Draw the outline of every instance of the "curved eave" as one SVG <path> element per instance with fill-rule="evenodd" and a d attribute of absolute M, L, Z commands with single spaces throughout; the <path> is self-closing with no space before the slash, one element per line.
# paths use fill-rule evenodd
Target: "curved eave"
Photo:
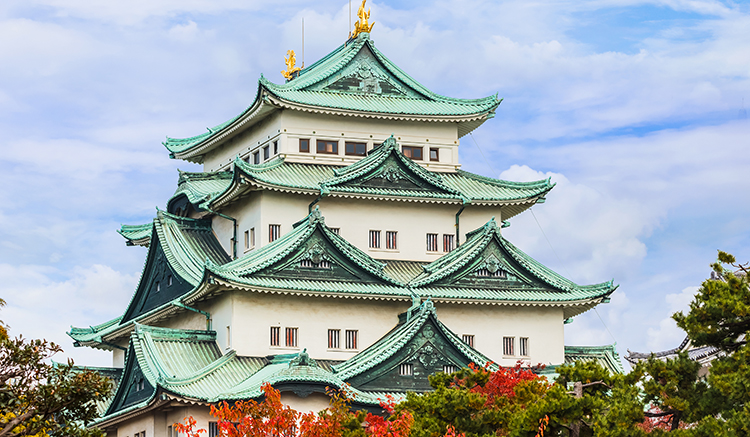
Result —
<path fill-rule="evenodd" d="M 228 289 L 269 294 L 281 294 L 314 297 L 371 300 L 411 301 L 411 296 L 405 287 L 402 294 L 392 293 L 359 293 L 343 292 L 319 289 L 317 290 L 309 290 L 298 288 L 264 287 L 256 285 L 246 284 L 239 281 L 221 277 L 217 274 L 211 274 L 207 281 L 194 292 L 186 296 L 183 300 L 185 304 L 190 305 L 194 303 L 211 297 L 221 293 Z M 311 281 L 303 281 L 310 285 Z M 396 287 L 387 287 L 395 289 Z"/>
<path fill-rule="evenodd" d="M 262 93 L 264 87 L 260 87 L 254 103 L 232 122 L 203 139 L 187 148 L 183 150 L 174 150 L 169 147 L 169 141 L 164 143 L 165 147 L 170 151 L 170 157 L 197 163 L 202 163 L 204 154 L 209 151 L 229 137 L 237 133 L 241 128 L 251 125 L 267 116 L 277 108 L 267 102 Z"/>
<path fill-rule="evenodd" d="M 471 198 L 443 196 L 439 197 L 386 195 L 374 193 L 330 190 L 325 192 L 327 197 L 333 197 L 372 200 L 379 200 L 421 203 L 458 204 L 466 203 L 477 206 L 495 206 L 506 207 L 505 212 L 502 216 L 504 220 L 515 216 L 526 210 L 544 198 L 554 185 L 543 186 L 538 192 L 532 194 L 509 199 Z M 230 185 L 221 193 L 213 197 L 207 205 L 209 209 L 216 210 L 231 202 L 250 191 L 265 190 L 304 195 L 320 195 L 321 191 L 320 185 L 315 188 L 274 184 L 257 178 L 235 164 L 235 175 Z"/>
<path fill-rule="evenodd" d="M 305 112 L 337 116 L 347 116 L 364 118 L 419 122 L 439 122 L 458 123 L 459 137 L 464 136 L 478 127 L 488 119 L 493 118 L 497 107 L 501 103 L 498 101 L 491 107 L 474 113 L 459 115 L 451 115 L 445 116 L 420 114 L 379 112 L 358 110 L 342 108 L 317 106 L 294 101 L 275 94 L 269 94 L 268 99 L 273 105 L 285 109 L 295 110 Z"/>
<path fill-rule="evenodd" d="M 436 303 L 444 303 L 474 305 L 510 306 L 523 307 L 557 307 L 563 309 L 563 318 L 565 319 L 577 316 L 587 311 L 604 302 L 609 294 L 602 296 L 587 299 L 583 299 L 563 301 L 538 301 L 520 300 L 482 299 L 455 298 L 447 297 L 438 297 L 430 295 L 419 295 L 423 297 L 429 297 L 430 300 Z"/>

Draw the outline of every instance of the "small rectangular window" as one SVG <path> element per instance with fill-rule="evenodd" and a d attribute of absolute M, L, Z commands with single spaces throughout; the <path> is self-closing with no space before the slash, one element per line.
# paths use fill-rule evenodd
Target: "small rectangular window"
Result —
<path fill-rule="evenodd" d="M 245 250 L 248 250 L 250 247 L 250 232 L 251 231 L 247 230 L 244 232 L 244 236 Z"/>
<path fill-rule="evenodd" d="M 226 348 L 231 348 L 231 328 L 230 326 L 226 326 Z"/>
<path fill-rule="evenodd" d="M 529 349 L 528 347 L 529 339 L 525 337 L 520 337 L 519 342 L 519 352 L 520 356 L 529 356 Z"/>
<path fill-rule="evenodd" d="M 290 347 L 297 347 L 298 343 L 298 328 L 285 328 L 285 346 Z"/>
<path fill-rule="evenodd" d="M 357 349 L 358 347 L 358 331 L 356 330 L 346 330 L 346 343 L 345 345 L 346 349 Z"/>
<path fill-rule="evenodd" d="M 310 152 L 310 140 L 308 139 L 299 139 L 299 152 L 308 153 Z"/>
<path fill-rule="evenodd" d="M 366 154 L 367 144 L 365 143 L 345 142 L 345 155 L 365 156 Z"/>
<path fill-rule="evenodd" d="M 464 334 L 462 337 L 463 342 L 469 346 L 473 348 L 474 346 L 475 335 Z"/>
<path fill-rule="evenodd" d="M 173 279 L 172 275 L 168 275 L 167 282 L 167 286 L 170 287 L 171 287 L 173 283 Z"/>
<path fill-rule="evenodd" d="M 372 248 L 380 248 L 381 246 L 380 242 L 381 236 L 381 231 L 379 230 L 370 230 L 369 233 L 369 247 Z"/>
<path fill-rule="evenodd" d="M 274 241 L 280 237 L 280 225 L 278 224 L 270 224 L 269 227 L 269 242 L 273 242 Z"/>
<path fill-rule="evenodd" d="M 317 153 L 334 154 L 338 154 L 338 141 L 326 140 L 317 140 Z"/>
<path fill-rule="evenodd" d="M 277 326 L 274 326 L 270 328 L 270 346 L 280 346 L 280 330 L 281 328 Z"/>
<path fill-rule="evenodd" d="M 208 425 L 208 437 L 219 437 L 219 429 L 218 422 L 209 422 Z"/>
<path fill-rule="evenodd" d="M 270 157 L 270 146 L 265 146 L 263 149 L 263 157 L 264 161 L 269 159 Z"/>
<path fill-rule="evenodd" d="M 503 337 L 503 355 L 510 356 L 515 356 L 514 349 L 515 337 Z"/>
<path fill-rule="evenodd" d="M 390 249 L 394 250 L 398 248 L 397 245 L 397 231 L 387 231 L 386 234 L 386 249 Z"/>
<path fill-rule="evenodd" d="M 251 249 L 255 247 L 255 229 L 253 228 L 252 227 L 249 231 L 249 248 L 251 248 Z"/>
<path fill-rule="evenodd" d="M 438 234 L 435 234 L 430 233 L 426 234 L 426 250 L 429 252 L 437 252 L 438 250 Z"/>
<path fill-rule="evenodd" d="M 414 160 L 423 160 L 422 147 L 402 146 L 402 152 L 405 156 Z"/>
<path fill-rule="evenodd" d="M 328 348 L 331 349 L 339 349 L 340 347 L 340 330 L 338 329 L 329 329 L 328 332 Z"/>
<path fill-rule="evenodd" d="M 173 434 L 173 428 L 172 426 L 168 426 L 167 429 L 167 437 L 174 437 Z"/>
<path fill-rule="evenodd" d="M 254 152 L 253 155 L 253 164 L 260 164 L 260 152 Z"/>
<path fill-rule="evenodd" d="M 331 232 L 337 235 L 340 235 L 340 228 L 329 228 Z"/>
<path fill-rule="evenodd" d="M 448 364 L 450 365 L 444 365 L 443 368 L 443 373 L 447 374 L 451 374 L 457 372 L 458 370 L 457 366 Z"/>
<path fill-rule="evenodd" d="M 452 251 L 454 248 L 454 235 L 452 234 L 443 234 L 443 252 L 447 253 L 448 252 Z"/>
<path fill-rule="evenodd" d="M 160 283 L 158 280 L 155 284 L 155 290 L 156 292 L 160 292 Z"/>
<path fill-rule="evenodd" d="M 413 367 L 411 363 L 403 363 L 399 365 L 399 375 L 402 376 L 412 376 L 413 374 Z"/>
<path fill-rule="evenodd" d="M 437 148 L 430 148 L 430 161 L 435 162 L 439 162 L 439 149 Z"/>
<path fill-rule="evenodd" d="M 278 141 L 274 141 L 273 144 L 273 154 L 274 156 L 277 155 L 279 150 L 278 145 Z"/>

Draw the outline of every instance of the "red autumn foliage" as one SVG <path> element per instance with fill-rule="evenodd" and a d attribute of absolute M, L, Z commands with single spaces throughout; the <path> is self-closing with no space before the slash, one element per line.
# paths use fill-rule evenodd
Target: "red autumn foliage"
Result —
<path fill-rule="evenodd" d="M 543 379 L 534 372 L 532 368 L 522 367 L 522 363 L 518 362 L 513 368 L 506 368 L 502 367 L 495 371 L 490 371 L 489 368 L 490 363 L 482 367 L 472 363 L 468 365 L 473 374 L 468 377 L 456 381 L 453 385 L 458 386 L 470 387 L 470 391 L 482 394 L 486 396 L 486 406 L 493 405 L 498 398 L 505 398 L 512 399 L 515 395 L 514 389 L 520 382 L 527 381 L 540 381 Z"/>

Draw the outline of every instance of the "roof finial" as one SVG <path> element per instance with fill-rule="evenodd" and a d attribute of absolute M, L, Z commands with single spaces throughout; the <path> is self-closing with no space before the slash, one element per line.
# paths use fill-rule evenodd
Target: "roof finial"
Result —
<path fill-rule="evenodd" d="M 287 50 L 287 55 L 285 59 L 286 69 L 285 71 L 281 71 L 282 76 L 288 81 L 293 79 L 301 69 L 301 68 L 295 66 L 296 64 L 296 58 L 294 50 Z"/>
<path fill-rule="evenodd" d="M 370 12 L 369 8 L 365 13 L 365 6 L 366 0 L 362 0 L 360 7 L 358 8 L 357 15 L 359 20 L 355 22 L 354 26 L 354 30 L 349 38 L 355 38 L 361 33 L 369 33 L 374 25 L 374 21 L 372 24 L 368 23 Z"/>

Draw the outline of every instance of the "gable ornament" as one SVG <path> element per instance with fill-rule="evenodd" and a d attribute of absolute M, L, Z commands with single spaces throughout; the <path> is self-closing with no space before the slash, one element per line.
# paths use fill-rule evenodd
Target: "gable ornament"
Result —
<path fill-rule="evenodd" d="M 355 22 L 353 31 L 350 38 L 355 38 L 361 33 L 370 33 L 370 32 L 374 25 L 374 22 L 370 24 L 368 20 L 370 16 L 370 9 L 365 11 L 366 0 L 362 0 L 362 2 L 357 12 L 358 21 Z"/>

